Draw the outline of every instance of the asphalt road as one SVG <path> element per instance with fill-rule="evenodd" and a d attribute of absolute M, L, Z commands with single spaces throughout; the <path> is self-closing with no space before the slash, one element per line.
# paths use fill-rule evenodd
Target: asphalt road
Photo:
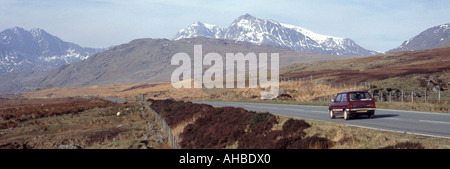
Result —
<path fill-rule="evenodd" d="M 197 103 L 202 103 L 220 107 L 240 107 L 249 110 L 267 112 L 274 114 L 303 118 L 343 123 L 352 126 L 374 129 L 380 130 L 384 130 L 421 135 L 446 138 L 450 139 L 450 114 L 442 113 L 408 111 L 384 109 L 377 109 L 373 118 L 369 119 L 365 116 L 361 116 L 358 118 L 353 118 L 349 120 L 344 120 L 342 116 L 339 116 L 335 119 L 330 119 L 327 106 L 312 106 L 298 105 L 276 104 L 251 103 L 235 102 L 221 102 L 206 101 L 202 102 L 194 102 Z"/>

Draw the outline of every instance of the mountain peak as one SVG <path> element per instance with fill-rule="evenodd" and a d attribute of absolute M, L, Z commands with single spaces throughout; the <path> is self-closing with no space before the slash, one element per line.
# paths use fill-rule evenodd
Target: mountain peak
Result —
<path fill-rule="evenodd" d="M 216 25 L 208 24 L 198 21 L 197 21 L 195 22 L 184 29 L 180 30 L 175 36 L 175 37 L 172 39 L 177 40 L 185 38 L 191 38 L 200 36 L 204 37 L 213 38 L 221 38 L 222 35 L 225 29 L 221 27 Z"/>
<path fill-rule="evenodd" d="M 194 23 L 189 26 L 204 26 L 204 24 L 203 23 L 199 21 L 195 21 Z"/>
<path fill-rule="evenodd" d="M 242 27 L 251 27 L 252 25 L 255 26 L 257 24 L 263 23 L 268 21 L 269 20 L 260 19 L 249 14 L 246 14 L 239 17 L 235 20 L 233 22 L 230 27 L 234 25 L 236 25 Z M 278 22 L 271 20 L 270 22 L 274 23 L 275 24 L 279 24 Z"/>
<path fill-rule="evenodd" d="M 13 27 L 5 30 L 2 32 L 6 32 L 10 31 L 15 34 L 20 34 L 24 32 L 26 32 L 26 30 L 24 28 L 16 26 L 17 27 Z"/>
<path fill-rule="evenodd" d="M 5 30 L 1 32 L 0 33 L 4 36 L 3 39 L 6 39 L 6 36 L 13 37 L 18 37 L 25 38 L 30 35 L 34 38 L 42 37 L 51 35 L 42 29 L 38 28 L 33 28 L 29 30 L 25 30 L 24 28 L 16 26 Z M 11 33 L 8 33 L 9 32 Z"/>
<path fill-rule="evenodd" d="M 41 33 L 45 33 L 43 32 L 48 33 L 46 31 L 40 28 L 33 28 L 28 31 L 30 32 L 34 32 Z"/>
<path fill-rule="evenodd" d="M 220 26 L 216 25 L 209 24 L 198 21 L 195 22 L 189 26 L 196 27 L 194 26 L 204 27 L 208 29 L 215 29 L 219 28 L 222 29 Z"/>
<path fill-rule="evenodd" d="M 17 26 L 10 28 L 10 30 L 17 31 L 25 31 L 25 29 L 21 27 Z M 7 28 L 7 30 L 8 30 L 8 29 Z"/>
<path fill-rule="evenodd" d="M 250 20 L 257 19 L 257 18 L 247 13 L 246 14 L 239 17 L 238 16 L 238 20 L 243 19 Z"/>
<path fill-rule="evenodd" d="M 58 38 L 56 37 L 52 35 L 51 35 L 44 30 L 39 28 L 33 28 L 28 31 L 33 35 L 34 38 L 42 38 L 47 37 Z"/>

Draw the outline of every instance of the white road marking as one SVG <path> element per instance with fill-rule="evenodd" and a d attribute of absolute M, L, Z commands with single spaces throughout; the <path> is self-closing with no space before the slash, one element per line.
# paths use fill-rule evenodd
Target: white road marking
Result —
<path fill-rule="evenodd" d="M 420 120 L 418 121 L 433 123 L 447 124 L 450 124 L 450 122 L 443 121 L 439 121 L 425 120 Z"/>
<path fill-rule="evenodd" d="M 296 109 L 292 108 L 284 108 L 282 109 L 288 110 L 301 111 L 306 111 L 304 109 L 294 108 Z"/>
<path fill-rule="evenodd" d="M 384 118 L 382 119 L 395 120 L 402 120 L 400 118 L 390 117 L 386 117 L 388 118 Z"/>

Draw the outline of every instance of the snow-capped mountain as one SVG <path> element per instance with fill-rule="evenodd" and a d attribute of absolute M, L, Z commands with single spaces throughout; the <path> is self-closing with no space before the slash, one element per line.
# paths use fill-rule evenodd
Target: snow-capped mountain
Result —
<path fill-rule="evenodd" d="M 185 38 L 192 38 L 200 36 L 204 37 L 213 38 L 220 38 L 222 37 L 225 30 L 225 29 L 219 26 L 215 25 L 207 24 L 197 21 L 190 25 L 186 28 L 178 32 L 175 37 L 174 40 L 177 40 Z"/>
<path fill-rule="evenodd" d="M 18 27 L 14 27 L 0 32 L 0 73 L 27 70 L 38 70 L 53 69 L 65 64 L 83 60 L 96 53 L 103 51 L 105 49 L 88 48 L 80 47 L 80 46 L 69 42 L 65 42 L 41 29 L 37 28 L 29 30 Z"/>
<path fill-rule="evenodd" d="M 444 24 L 430 28 L 422 32 L 418 35 L 404 42 L 398 47 L 394 49 L 388 51 L 388 53 L 406 51 L 429 49 L 441 47 L 450 44 L 450 23 L 446 24 Z"/>
<path fill-rule="evenodd" d="M 174 38 L 176 40 L 186 38 L 201 36 L 212 38 L 227 39 L 239 41 L 246 41 L 254 44 L 263 45 L 268 45 L 287 48 L 297 51 L 326 54 L 341 55 L 359 55 L 364 56 L 377 54 L 377 52 L 362 48 L 350 39 L 318 34 L 306 29 L 300 27 L 287 24 L 283 24 L 273 20 L 266 20 L 257 18 L 249 14 L 246 14 L 236 19 L 229 27 L 225 29 L 218 26 L 206 24 L 198 24 L 201 22 L 197 22 L 180 31 Z"/>

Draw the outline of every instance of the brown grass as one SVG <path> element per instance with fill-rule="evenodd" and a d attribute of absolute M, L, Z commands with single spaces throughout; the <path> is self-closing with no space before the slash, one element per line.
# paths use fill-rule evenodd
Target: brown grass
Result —
<path fill-rule="evenodd" d="M 161 131 L 160 127 L 154 122 L 154 118 L 150 113 L 142 110 L 140 104 L 130 103 L 118 104 L 105 101 L 106 105 L 102 105 L 104 100 L 92 99 L 85 99 L 65 98 L 63 99 L 51 99 L 23 100 L 21 104 L 19 101 L 15 108 L 13 104 L 15 101 L 9 101 L 8 109 L 14 109 L 21 110 L 22 107 L 33 107 L 37 109 L 41 107 L 59 110 L 64 110 L 57 107 L 66 107 L 68 110 L 79 111 L 75 113 L 66 113 L 47 115 L 40 117 L 36 116 L 33 118 L 22 122 L 10 129 L 0 129 L 0 149 L 7 148 L 52 149 L 58 149 L 62 145 L 72 145 L 79 148 L 114 149 L 126 149 L 130 148 L 134 149 L 149 148 L 171 148 Z M 84 105 L 84 110 L 79 109 L 79 105 Z M 92 107 L 85 107 L 90 104 L 96 105 Z M 116 115 L 117 112 L 121 112 L 121 116 Z M 41 103 L 45 103 L 43 107 Z"/>
<path fill-rule="evenodd" d="M 395 77 L 399 77 L 417 74 L 429 74 L 446 71 L 450 66 L 450 48 L 438 48 L 436 49 L 424 50 L 409 52 L 404 52 L 378 55 L 351 59 L 338 61 L 315 63 L 297 64 L 286 67 L 282 70 L 280 72 L 283 78 L 308 78 L 312 76 L 316 79 L 324 79 L 335 82 L 353 82 L 376 81 Z"/>
<path fill-rule="evenodd" d="M 110 97 L 115 98 L 119 98 L 131 101 L 135 101 L 139 99 L 138 96 L 144 94 L 146 94 L 147 97 L 155 99 L 167 99 L 168 97 L 172 97 L 178 100 L 190 98 L 190 99 L 201 98 L 205 98 L 208 96 L 202 92 L 202 89 L 193 88 L 189 89 L 175 89 L 170 82 L 153 82 L 151 83 L 142 83 L 126 85 L 106 85 L 98 86 L 76 87 L 59 87 L 44 89 L 39 90 L 23 94 L 21 95 L 27 98 L 61 98 L 65 97 L 86 96 Z"/>
<path fill-rule="evenodd" d="M 63 99 L 53 99 L 45 100 L 41 99 L 27 100 L 17 100 L 17 104 L 5 104 L 0 107 L 0 117 L 3 119 L 0 123 L 0 129 L 11 128 L 16 127 L 19 123 L 38 118 L 45 117 L 49 117 L 61 115 L 66 114 L 75 114 L 82 111 L 91 109 L 99 107 L 105 107 L 110 106 L 116 104 L 111 102 L 96 98 L 89 99 L 73 98 L 67 98 Z"/>

